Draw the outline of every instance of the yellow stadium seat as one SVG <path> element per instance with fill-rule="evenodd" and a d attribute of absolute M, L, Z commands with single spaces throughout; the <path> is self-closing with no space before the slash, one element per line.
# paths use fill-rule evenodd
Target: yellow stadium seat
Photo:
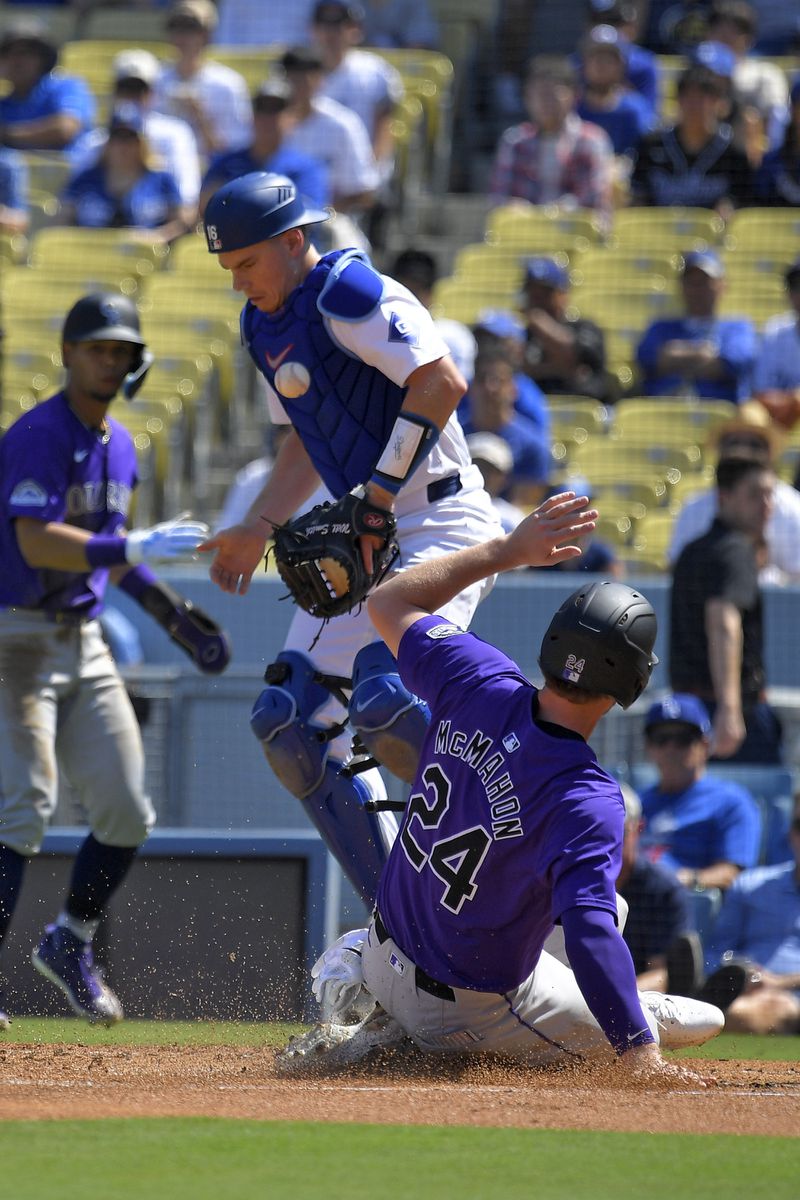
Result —
<path fill-rule="evenodd" d="M 744 208 L 736 211 L 731 218 L 727 233 L 727 245 L 734 251 L 786 253 L 785 264 L 791 262 L 797 255 L 797 249 L 800 238 L 800 211 L 795 208 L 778 209 L 774 208 Z"/>
<path fill-rule="evenodd" d="M 132 24 L 128 24 L 125 31 L 112 38 L 87 38 L 69 41 L 61 47 L 58 70 L 61 74 L 78 76 L 84 79 L 97 98 L 107 96 L 113 91 L 113 78 L 112 63 L 117 54 L 132 47 L 148 50 L 161 60 L 167 61 L 174 56 L 174 49 L 166 41 L 148 38 L 146 30 L 140 28 L 140 20 L 145 21 L 148 13 L 139 7 Z M 93 14 L 99 17 L 105 9 Z M 132 30 L 137 30 L 135 36 L 130 35 Z M 163 22 L 163 11 L 159 14 Z"/>
<path fill-rule="evenodd" d="M 474 325 L 483 311 L 490 308 L 515 309 L 518 290 L 491 286 L 477 282 L 466 281 L 456 277 L 449 277 L 438 280 L 434 288 L 431 312 L 435 318 L 446 317 L 463 322 L 468 325 Z"/>
<path fill-rule="evenodd" d="M 526 256 L 515 249 L 508 249 L 484 243 L 476 243 L 464 246 L 456 254 L 453 266 L 453 276 L 468 282 L 498 286 L 506 290 L 519 291 L 522 286 Z"/>
<path fill-rule="evenodd" d="M 590 436 L 603 435 L 609 415 L 605 406 L 600 402 L 588 397 L 568 395 L 554 395 L 548 397 L 548 408 L 553 429 L 584 429 Z"/>
<path fill-rule="evenodd" d="M 70 162 L 60 151 L 22 151 L 22 155 L 28 172 L 29 188 L 59 196 L 71 173 L 72 169 Z"/>
<path fill-rule="evenodd" d="M 619 250 L 625 249 L 636 250 L 645 247 L 652 251 L 665 251 L 680 254 L 685 251 L 719 245 L 725 233 L 725 223 L 719 215 L 710 210 L 701 208 L 655 208 L 633 207 L 619 210 L 615 214 L 613 228 L 612 245 Z"/>
<path fill-rule="evenodd" d="M 639 282 L 643 285 L 648 281 L 653 290 L 673 291 L 681 265 L 680 254 L 656 248 L 651 251 L 645 242 L 640 248 L 617 249 L 592 247 L 583 254 L 573 276 L 573 282 L 576 286 L 581 285 L 605 286 L 611 289 L 618 287 L 624 288 Z"/>
<path fill-rule="evenodd" d="M 63 370 L 59 349 L 55 347 L 49 350 L 15 345 L 8 337 L 4 343 L 2 353 L 2 378 L 3 390 L 29 390 L 38 397 L 54 392 L 60 386 Z"/>
<path fill-rule="evenodd" d="M 595 285 L 585 285 L 574 290 L 570 298 L 570 308 L 578 315 L 591 319 L 603 327 L 635 326 L 643 330 L 652 321 L 680 312 L 679 302 L 673 292 L 647 288 L 638 291 L 634 289 L 599 287 Z"/>
<path fill-rule="evenodd" d="M 32 240 L 29 255 L 31 266 L 52 273 L 81 274 L 90 266 L 93 272 L 102 267 L 103 277 L 112 278 L 115 271 L 121 280 L 129 276 L 142 277 L 149 275 L 167 259 L 170 250 L 163 243 L 148 239 L 127 229 L 92 229 L 72 227 L 51 227 L 39 230 Z"/>
<path fill-rule="evenodd" d="M 611 436 L 638 440 L 651 439 L 659 443 L 704 445 L 716 428 L 736 414 L 736 406 L 725 401 L 708 399 L 696 400 L 674 400 L 666 398 L 643 397 L 620 400 L 614 408 Z"/>
<path fill-rule="evenodd" d="M 664 506 L 668 500 L 668 492 L 664 481 L 657 479 L 650 480 L 641 477 L 631 479 L 590 481 L 592 502 L 601 512 L 612 508 L 634 513 L 641 517 L 645 512 Z"/>
<path fill-rule="evenodd" d="M 0 298 L 2 302 L 5 328 L 20 321 L 39 320 L 42 335 L 59 335 L 66 312 L 82 295 L 94 290 L 118 291 L 134 297 L 139 283 L 132 275 L 119 280 L 115 272 L 104 272 L 95 264 L 88 263 L 86 267 L 86 274 L 79 277 L 70 274 L 39 272 L 29 267 L 19 267 L 4 270 L 0 275 Z"/>
<path fill-rule="evenodd" d="M 638 525 L 634 532 L 632 544 L 636 551 L 645 555 L 649 559 L 667 565 L 667 551 L 669 546 L 674 520 L 674 513 L 667 511 L 649 512 Z"/>
<path fill-rule="evenodd" d="M 488 216 L 486 226 L 486 241 L 520 248 L 525 254 L 549 253 L 556 247 L 582 250 L 602 241 L 604 234 L 602 222 L 594 211 L 580 209 L 570 210 L 552 206 L 536 206 L 512 204 L 495 208 Z"/>
<path fill-rule="evenodd" d="M 21 263 L 27 254 L 28 242 L 24 234 L 6 232 L 0 232 L 0 272 L 8 265 L 16 265 Z"/>
<path fill-rule="evenodd" d="M 785 298 L 771 294 L 761 294 L 737 289 L 730 292 L 724 292 L 720 300 L 718 311 L 719 315 L 726 317 L 738 316 L 747 317 L 757 326 L 761 326 L 772 317 L 786 311 L 789 306 Z"/>

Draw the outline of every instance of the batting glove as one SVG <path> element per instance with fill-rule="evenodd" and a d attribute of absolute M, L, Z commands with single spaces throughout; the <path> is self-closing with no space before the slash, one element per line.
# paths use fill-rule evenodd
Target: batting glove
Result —
<path fill-rule="evenodd" d="M 196 558 L 198 544 L 208 538 L 210 531 L 205 523 L 188 519 L 188 514 L 183 514 L 179 517 L 148 528 L 128 533 L 126 537 L 126 559 L 129 564 L 136 565 L 145 562 L 154 563 L 176 561 L 190 561 Z"/>
<path fill-rule="evenodd" d="M 368 999 L 368 1008 L 374 1007 L 374 1001 L 363 989 L 363 974 L 361 958 L 361 949 L 366 939 L 368 929 L 358 929 L 344 934 L 317 960 L 312 968 L 312 991 L 320 1006 L 322 1021 L 339 1023 L 362 994 Z"/>

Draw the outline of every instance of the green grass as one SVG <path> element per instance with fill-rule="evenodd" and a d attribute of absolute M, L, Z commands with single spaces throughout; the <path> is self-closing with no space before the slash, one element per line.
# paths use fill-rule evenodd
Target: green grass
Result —
<path fill-rule="evenodd" d="M 800 1058 L 800 1037 L 794 1036 L 781 1037 L 773 1036 L 760 1036 L 724 1033 L 702 1046 L 678 1052 L 673 1057 L 692 1058 L 701 1058 L 717 1060 L 745 1060 L 797 1062 Z M 800 1198 L 800 1183 L 797 1190 Z"/>
<path fill-rule="evenodd" d="M 798 1142 L 792 1139 L 721 1136 L 716 1137 L 491 1129 L 371 1126 L 212 1120 L 109 1120 L 98 1122 L 12 1122 L 0 1127 L 3 1196 L 11 1200 L 143 1200 L 347 1200 L 375 1196 L 387 1200 L 565 1200 L 794 1200 L 798 1194 Z"/>
<path fill-rule="evenodd" d="M 0 1035 L 0 1045 L 5 1042 L 45 1044 L 114 1045 L 219 1045 L 242 1046 L 284 1045 L 291 1035 L 305 1027 L 288 1023 L 249 1023 L 201 1021 L 190 1022 L 130 1020 L 108 1029 L 101 1026 L 91 1026 L 79 1019 L 15 1018 L 10 1029 Z"/>

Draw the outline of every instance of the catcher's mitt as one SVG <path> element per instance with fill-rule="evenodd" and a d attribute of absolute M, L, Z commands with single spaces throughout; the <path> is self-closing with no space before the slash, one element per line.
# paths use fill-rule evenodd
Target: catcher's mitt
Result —
<path fill-rule="evenodd" d="M 294 520 L 274 529 L 274 552 L 278 571 L 296 603 L 313 616 L 328 619 L 348 612 L 360 604 L 388 570 L 399 552 L 395 538 L 396 523 L 392 513 L 369 503 L 359 489 L 354 489 L 335 502 L 319 505 Z M 363 534 L 383 538 L 383 545 L 373 551 L 373 570 L 367 573 L 358 540 Z"/>

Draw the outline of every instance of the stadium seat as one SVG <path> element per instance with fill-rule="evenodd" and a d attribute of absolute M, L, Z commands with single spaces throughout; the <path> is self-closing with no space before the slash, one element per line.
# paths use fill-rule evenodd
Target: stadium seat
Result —
<path fill-rule="evenodd" d="M 649 512 L 637 526 L 632 544 L 636 550 L 644 554 L 652 561 L 662 563 L 666 566 L 667 560 L 667 554 L 674 518 L 673 512 L 661 510 Z"/>
<path fill-rule="evenodd" d="M 134 235 L 129 229 L 93 229 L 70 227 L 52 227 L 39 230 L 32 240 L 29 253 L 30 264 L 33 268 L 45 270 L 52 275 L 81 275 L 86 269 L 86 264 L 102 264 L 103 278 L 112 278 L 115 270 L 121 280 L 131 276 L 141 278 L 149 275 L 167 259 L 170 250 L 163 243 Z"/>
<path fill-rule="evenodd" d="M 60 194 L 72 171 L 71 162 L 59 151 L 22 151 L 22 155 L 28 172 L 29 187 L 41 192 L 46 192 L 56 196 Z"/>
<path fill-rule="evenodd" d="M 619 250 L 628 249 L 636 251 L 646 246 L 649 250 L 681 254 L 685 251 L 720 245 L 725 232 L 725 222 L 711 210 L 700 208 L 655 208 L 633 207 L 619 210 L 615 215 L 613 229 L 612 246 Z"/>
<path fill-rule="evenodd" d="M 746 208 L 737 210 L 731 218 L 727 232 L 727 246 L 736 252 L 747 251 L 761 253 L 767 247 L 771 253 L 786 252 L 785 263 L 792 262 L 797 256 L 797 249 L 800 236 L 800 212 L 793 208 Z"/>
<path fill-rule="evenodd" d="M 518 288 L 510 289 L 506 286 L 491 286 L 477 282 L 467 281 L 457 277 L 447 277 L 437 281 L 434 287 L 430 313 L 435 317 L 448 317 L 472 326 L 476 323 L 480 314 L 490 308 L 516 309 Z"/>
<path fill-rule="evenodd" d="M 675 400 L 657 397 L 628 398 L 619 401 L 613 410 L 613 421 L 610 432 L 612 437 L 628 439 L 651 439 L 661 444 L 705 446 L 714 430 L 736 414 L 736 406 L 725 401 L 709 400 Z"/>
<path fill-rule="evenodd" d="M 89 41 L 125 40 L 127 46 L 134 44 L 138 47 L 147 45 L 148 41 L 155 43 L 164 38 L 165 26 L 165 12 L 162 6 L 144 7 L 140 4 L 136 5 L 116 5 L 111 6 L 99 5 L 90 9 L 85 18 L 81 33 Z"/>
<path fill-rule="evenodd" d="M 576 266 L 572 282 L 576 285 L 592 285 L 611 289 L 631 287 L 636 284 L 670 292 L 675 288 L 682 260 L 678 253 L 657 249 L 649 249 L 645 241 L 638 248 L 628 247 L 617 249 L 597 247 L 588 248 Z"/>
<path fill-rule="evenodd" d="M 16 265 L 21 264 L 27 252 L 28 242 L 24 234 L 6 232 L 0 232 L 0 272 L 8 265 Z"/>
<path fill-rule="evenodd" d="M 522 284 L 527 255 L 522 253 L 516 248 L 507 248 L 484 243 L 477 243 L 464 246 L 456 253 L 453 266 L 453 276 L 470 283 L 486 284 L 509 290 L 519 291 Z"/>
<path fill-rule="evenodd" d="M 598 215 L 591 210 L 576 209 L 570 210 L 552 206 L 528 206 L 519 203 L 496 208 L 488 215 L 486 227 L 486 240 L 493 243 L 519 248 L 524 254 L 551 253 L 556 248 L 585 250 L 591 245 L 601 242 L 604 236 L 603 225 Z"/>

